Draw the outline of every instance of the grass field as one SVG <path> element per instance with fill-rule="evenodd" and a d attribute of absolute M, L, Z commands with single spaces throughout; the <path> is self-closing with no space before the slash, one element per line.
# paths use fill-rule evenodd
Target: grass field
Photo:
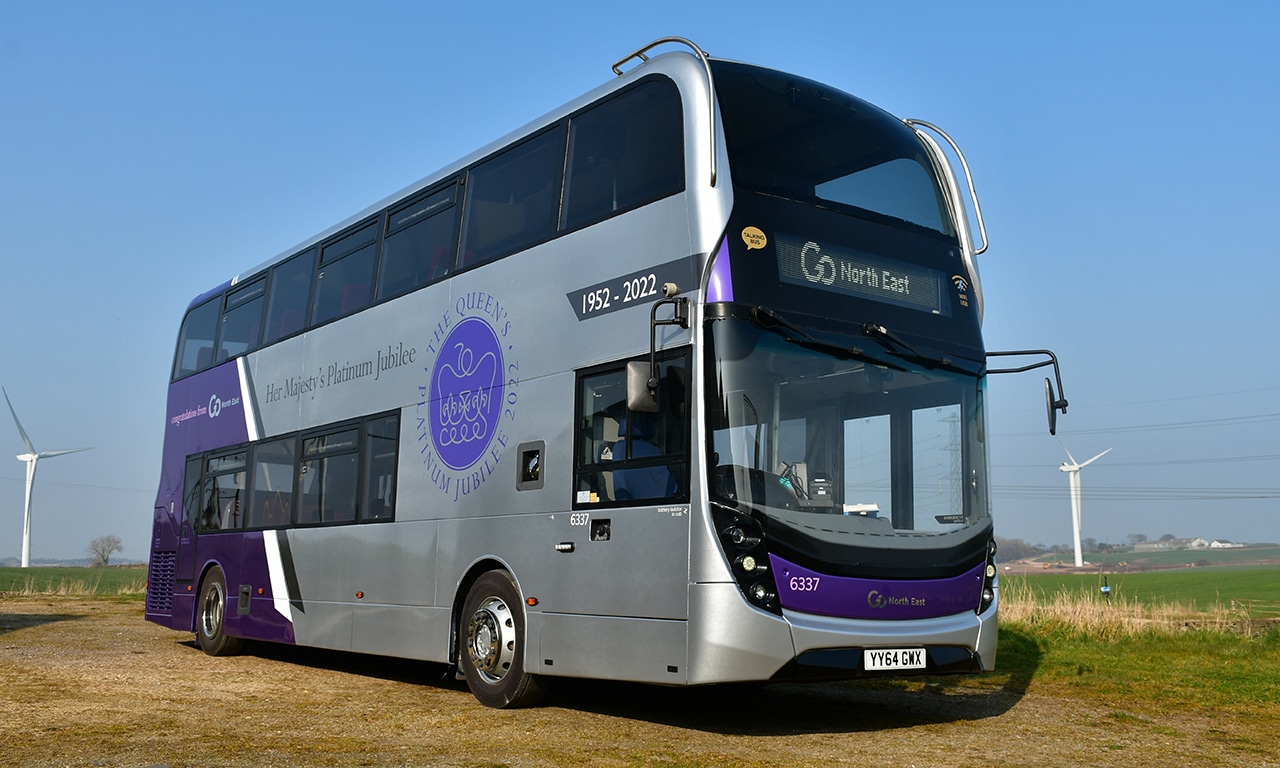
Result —
<path fill-rule="evenodd" d="M 144 597 L 147 574 L 146 568 L 142 566 L 124 567 L 46 567 L 28 568 L 0 567 L 0 595 L 24 595 L 47 594 L 70 596 L 136 596 L 139 600 Z"/>
<path fill-rule="evenodd" d="M 1107 569 L 1134 572 L 1147 568 L 1187 567 L 1201 565 L 1218 566 L 1247 564 L 1265 562 L 1280 564 L 1280 546 L 1251 546 L 1242 548 L 1156 551 L 1139 551 L 1127 550 L 1107 552 L 1086 552 L 1084 559 L 1093 566 Z M 1043 565 L 1068 564 L 1074 558 L 1069 552 L 1038 556 L 1034 561 Z"/>
<path fill-rule="evenodd" d="M 1113 603 L 1133 602 L 1150 607 L 1175 604 L 1190 611 L 1250 610 L 1259 617 L 1280 616 L 1280 566 L 1226 566 L 1133 573 L 1110 573 L 1105 576 Z M 1061 595 L 1095 596 L 1102 602 L 1103 575 L 1094 573 L 1051 573 L 1001 576 L 1002 598 L 1011 602 L 1021 602 L 1031 598 L 1051 600 Z"/>

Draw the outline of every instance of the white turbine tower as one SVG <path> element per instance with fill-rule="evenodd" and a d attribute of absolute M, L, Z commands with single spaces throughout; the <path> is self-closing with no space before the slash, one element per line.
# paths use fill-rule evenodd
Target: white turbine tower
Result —
<path fill-rule="evenodd" d="M 89 450 L 91 448 L 66 449 L 40 452 L 36 451 L 17 417 L 6 391 L 0 388 L 3 393 L 27 453 L 17 455 L 17 459 L 26 463 L 26 477 L 23 536 L 21 567 L 28 568 L 30 564 L 30 521 L 31 501 L 34 477 L 38 460 L 66 454 Z"/>
<path fill-rule="evenodd" d="M 1078 463 L 1065 447 L 1070 463 L 1065 462 L 1061 464 L 1060 471 L 1069 473 L 1070 492 L 1071 498 L 1075 556 L 1075 567 L 1083 567 L 1083 561 L 1081 543 L 1081 495 L 1080 470 L 1114 449 L 1110 448 L 1082 463 Z"/>

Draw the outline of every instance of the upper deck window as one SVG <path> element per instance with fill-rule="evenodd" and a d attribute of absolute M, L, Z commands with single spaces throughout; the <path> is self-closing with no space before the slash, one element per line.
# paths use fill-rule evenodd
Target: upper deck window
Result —
<path fill-rule="evenodd" d="M 257 348 L 261 333 L 266 281 L 259 279 L 245 286 L 231 291 L 227 294 L 218 346 L 217 363 Z"/>
<path fill-rule="evenodd" d="M 400 295 L 445 277 L 452 266 L 455 249 L 457 183 L 452 183 L 447 188 L 426 196 L 392 211 L 387 219 L 377 299 L 381 300 Z"/>
<path fill-rule="evenodd" d="M 215 340 L 218 328 L 221 306 L 220 297 L 209 301 L 190 311 L 185 318 L 180 331 L 177 354 L 174 362 L 173 378 L 177 379 L 208 367 L 213 361 Z"/>
<path fill-rule="evenodd" d="M 303 329 L 306 323 L 307 309 L 309 305 L 316 254 L 314 248 L 274 267 L 268 306 L 268 316 L 264 343 L 268 344 L 291 335 Z"/>
<path fill-rule="evenodd" d="M 909 127 L 876 106 L 829 87 L 791 75 L 740 64 L 714 62 L 715 80 L 734 182 L 800 201 L 854 208 L 954 236 L 955 230 L 926 151 Z"/>
<path fill-rule="evenodd" d="M 317 325 L 362 309 L 370 304 L 373 292 L 373 279 L 377 264 L 377 225 L 371 224 L 323 246 L 321 254 L 321 264 L 316 280 L 316 295 L 312 324 Z"/>
<path fill-rule="evenodd" d="M 668 80 L 650 80 L 571 119 L 564 205 L 561 214 L 561 230 L 571 230 L 596 222 L 616 213 L 642 205 L 682 190 L 684 179 L 681 105 L 678 92 Z"/>
<path fill-rule="evenodd" d="M 559 198 L 564 143 L 562 127 L 556 127 L 512 148 L 472 169 L 467 184 L 467 202 L 464 228 L 462 266 L 473 266 L 525 248 L 554 235 Z"/>

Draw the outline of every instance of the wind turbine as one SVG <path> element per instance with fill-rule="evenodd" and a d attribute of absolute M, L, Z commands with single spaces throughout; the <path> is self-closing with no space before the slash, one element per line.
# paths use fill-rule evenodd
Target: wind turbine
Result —
<path fill-rule="evenodd" d="M 1078 463 L 1067 449 L 1063 446 L 1071 463 L 1063 462 L 1060 467 L 1060 471 L 1069 473 L 1070 493 L 1071 497 L 1075 556 L 1075 564 L 1076 568 L 1083 567 L 1083 561 L 1081 543 L 1081 495 L 1080 470 L 1114 449 L 1110 448 L 1082 463 Z"/>
<path fill-rule="evenodd" d="M 0 388 L 5 398 L 27 452 L 17 455 L 17 459 L 26 463 L 26 477 L 23 536 L 21 567 L 28 568 L 30 564 L 30 508 L 34 477 L 38 460 L 66 454 L 89 450 L 91 448 L 66 449 L 40 452 L 36 451 L 17 417 L 6 391 Z"/>

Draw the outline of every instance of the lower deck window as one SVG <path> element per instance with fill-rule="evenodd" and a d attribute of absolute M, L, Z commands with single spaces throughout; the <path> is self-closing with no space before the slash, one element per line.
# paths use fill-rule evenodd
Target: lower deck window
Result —
<path fill-rule="evenodd" d="M 188 458 L 186 477 L 186 508 L 198 531 L 277 528 L 293 525 L 319 525 L 393 520 L 399 440 L 399 414 L 384 414 L 359 422 L 276 438 L 215 455 L 196 455 Z"/>

